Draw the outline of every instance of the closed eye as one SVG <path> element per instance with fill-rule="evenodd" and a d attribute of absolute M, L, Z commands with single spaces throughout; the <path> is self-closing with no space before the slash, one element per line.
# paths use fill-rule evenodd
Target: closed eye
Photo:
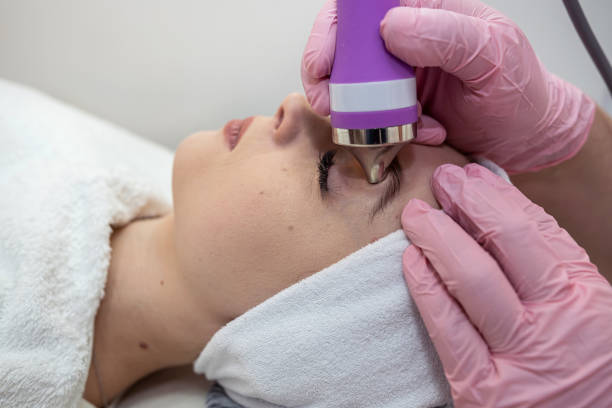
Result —
<path fill-rule="evenodd" d="M 330 150 L 320 156 L 318 165 L 319 181 L 320 190 L 323 197 L 329 192 L 328 181 L 330 168 L 334 165 L 334 158 L 336 154 L 336 150 Z"/>
<path fill-rule="evenodd" d="M 400 191 L 401 167 L 396 157 L 390 164 L 389 166 L 387 178 L 387 186 L 370 213 L 370 221 L 372 221 L 374 217 L 384 210 L 387 205 L 390 204 Z"/>
<path fill-rule="evenodd" d="M 387 186 L 370 212 L 370 222 L 377 215 L 384 210 L 387 205 L 390 204 L 400 191 L 401 169 L 399 162 L 396 157 L 396 159 L 392 161 L 389 167 L 389 172 L 386 182 Z M 329 192 L 328 180 L 330 168 L 334 165 L 334 158 L 337 152 L 336 150 L 330 150 L 320 156 L 317 168 L 319 177 L 318 176 L 320 190 L 323 198 L 325 198 Z"/>

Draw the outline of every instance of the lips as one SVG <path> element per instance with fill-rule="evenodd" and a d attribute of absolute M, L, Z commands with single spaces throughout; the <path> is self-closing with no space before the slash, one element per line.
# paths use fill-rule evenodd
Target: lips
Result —
<path fill-rule="evenodd" d="M 223 135 L 231 151 L 235 148 L 239 142 L 241 138 L 248 128 L 253 121 L 254 117 L 250 117 L 245 119 L 235 119 L 230 121 L 224 126 L 223 131 Z"/>

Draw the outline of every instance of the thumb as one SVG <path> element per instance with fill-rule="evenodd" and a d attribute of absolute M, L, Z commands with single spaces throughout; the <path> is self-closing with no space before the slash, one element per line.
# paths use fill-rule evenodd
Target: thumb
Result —
<path fill-rule="evenodd" d="M 442 144 L 445 140 L 447 135 L 446 130 L 438 121 L 427 115 L 420 115 L 417 125 L 417 135 L 414 143 L 425 145 L 436 146 Z"/>
<path fill-rule="evenodd" d="M 449 379 L 460 381 L 470 377 L 473 373 L 473 368 L 487 366 L 489 359 L 488 347 L 458 302 L 452 297 L 438 273 L 422 252 L 413 244 L 406 249 L 402 259 L 405 282 L 424 322 L 429 335 L 438 353 L 446 374 Z M 402 217 L 411 217 L 413 214 L 407 205 L 408 210 L 404 211 Z M 464 364 L 467 360 L 471 364 Z"/>

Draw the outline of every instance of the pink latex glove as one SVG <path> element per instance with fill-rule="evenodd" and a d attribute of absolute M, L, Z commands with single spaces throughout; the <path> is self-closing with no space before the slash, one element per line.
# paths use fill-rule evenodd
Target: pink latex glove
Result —
<path fill-rule="evenodd" d="M 439 120 L 449 133 L 447 142 L 464 153 L 485 156 L 512 173 L 532 171 L 551 166 L 575 156 L 586 140 L 594 117 L 595 105 L 582 91 L 548 72 L 539 61 L 524 34 L 514 22 L 495 10 L 476 0 L 401 0 L 402 7 L 391 9 L 381 24 L 381 34 L 389 51 L 416 69 L 418 94 L 425 113 Z M 334 59 L 337 17 L 335 0 L 329 0 L 318 15 L 304 53 L 302 65 L 302 79 L 306 94 L 315 111 L 322 115 L 329 115 L 329 77 Z"/>
<path fill-rule="evenodd" d="M 612 288 L 591 263 L 586 253 L 555 220 L 508 183 L 479 165 L 470 164 L 465 169 L 446 164 L 436 170 L 432 184 L 434 192 L 444 211 L 436 210 L 420 200 L 411 200 L 402 213 L 402 225 L 412 244 L 404 254 L 404 273 L 407 284 L 440 357 L 451 388 L 456 407 L 548 407 L 553 408 L 612 407 Z"/>

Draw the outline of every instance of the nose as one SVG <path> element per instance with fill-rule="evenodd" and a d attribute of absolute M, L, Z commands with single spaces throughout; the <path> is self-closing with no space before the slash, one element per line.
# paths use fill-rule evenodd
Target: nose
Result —
<path fill-rule="evenodd" d="M 278 144 L 284 144 L 289 143 L 301 137 L 307 137 L 316 144 L 324 143 L 328 144 L 331 140 L 331 127 L 328 119 L 319 115 L 314 112 L 303 95 L 296 93 L 291 93 L 282 102 L 274 117 L 275 123 L 275 138 Z"/>

